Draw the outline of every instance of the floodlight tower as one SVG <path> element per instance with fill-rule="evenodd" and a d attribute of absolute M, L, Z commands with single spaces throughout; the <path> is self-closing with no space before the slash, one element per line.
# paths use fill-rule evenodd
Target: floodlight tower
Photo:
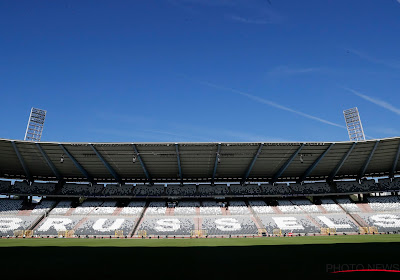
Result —
<path fill-rule="evenodd" d="M 350 141 L 365 141 L 365 137 L 360 117 L 357 106 L 353 108 L 349 109 L 343 111 L 347 129 Z"/>
<path fill-rule="evenodd" d="M 31 110 L 24 139 L 24 140 L 31 141 L 35 141 L 39 142 L 41 139 L 43 129 L 45 120 L 46 112 L 46 111 L 41 109 L 35 108 L 32 107 Z"/>

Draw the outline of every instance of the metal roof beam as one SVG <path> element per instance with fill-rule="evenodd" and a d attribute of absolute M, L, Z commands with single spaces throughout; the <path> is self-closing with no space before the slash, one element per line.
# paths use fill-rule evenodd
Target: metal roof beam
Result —
<path fill-rule="evenodd" d="M 59 144 L 59 145 L 64 152 L 71 160 L 81 173 L 86 177 L 89 182 L 93 183 L 94 181 L 92 177 L 89 174 L 83 167 L 73 156 L 63 145 L 64 144 Z"/>
<path fill-rule="evenodd" d="M 358 179 L 361 179 L 364 175 L 367 168 L 370 162 L 377 147 L 380 141 L 381 140 L 377 140 L 374 145 L 373 148 L 370 153 L 368 157 L 360 171 L 358 175 Z"/>
<path fill-rule="evenodd" d="M 216 174 L 218 164 L 220 161 L 220 155 L 221 143 L 218 143 L 216 155 L 214 166 L 211 182 L 212 186 L 214 183 L 214 181 Z"/>
<path fill-rule="evenodd" d="M 179 148 L 179 144 L 177 143 L 175 143 L 177 157 L 178 167 L 179 176 L 182 184 L 183 181 L 183 178 L 181 164 L 180 157 Z"/>
<path fill-rule="evenodd" d="M 62 177 L 57 169 L 46 153 L 41 146 L 40 143 L 35 143 L 38 149 L 41 153 L 47 164 L 50 168 L 58 180 L 62 180 Z"/>
<path fill-rule="evenodd" d="M 241 182 L 242 186 L 244 184 L 248 177 L 258 157 L 261 152 L 262 149 L 264 145 L 264 143 L 261 143 L 259 147 L 250 164 L 247 169 L 245 174 Z"/>
<path fill-rule="evenodd" d="M 14 141 L 11 141 L 11 143 L 16 154 L 22 167 L 23 167 L 24 172 L 28 181 L 33 182 L 33 179 L 29 170 L 29 169 L 26 164 L 19 150 Z"/>
<path fill-rule="evenodd" d="M 121 178 L 117 173 L 112 167 L 104 158 L 98 151 L 94 146 L 94 145 L 89 143 L 89 145 L 95 153 L 97 156 L 99 158 L 110 173 L 119 184 L 122 185 L 123 183 Z"/>
<path fill-rule="evenodd" d="M 141 157 L 135 144 L 132 144 L 132 146 L 136 154 L 137 158 L 139 161 L 145 174 L 146 178 L 151 185 L 153 185 L 153 183 L 150 175 L 142 158 Z"/>
<path fill-rule="evenodd" d="M 289 166 L 291 163 L 295 158 L 304 146 L 306 144 L 302 143 L 301 145 L 292 155 L 278 171 L 272 178 L 271 183 L 272 183 L 276 182 L 278 178 L 282 175 Z"/>
<path fill-rule="evenodd" d="M 396 154 L 392 167 L 390 173 L 390 178 L 393 178 L 395 173 L 398 162 L 398 161 L 400 154 L 400 141 L 398 147 Z"/>
<path fill-rule="evenodd" d="M 303 182 L 311 173 L 319 163 L 325 156 L 329 151 L 335 144 L 333 143 L 331 143 L 327 149 L 316 159 L 313 163 L 302 175 L 299 179 L 298 182 Z"/>
<path fill-rule="evenodd" d="M 327 180 L 327 182 L 331 182 L 337 174 L 353 150 L 357 143 L 358 142 L 354 142 L 350 148 L 342 158 L 338 164 L 328 177 Z"/>

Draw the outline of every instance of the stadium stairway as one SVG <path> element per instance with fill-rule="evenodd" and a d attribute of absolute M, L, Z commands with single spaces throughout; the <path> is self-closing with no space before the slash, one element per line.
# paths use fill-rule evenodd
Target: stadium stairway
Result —
<path fill-rule="evenodd" d="M 346 213 L 350 220 L 354 223 L 359 227 L 363 227 L 368 226 L 364 220 L 357 214 L 348 212 L 348 211 L 337 202 L 336 199 L 333 199 L 338 206 Z M 356 205 L 358 206 L 357 203 Z M 361 209 L 360 206 L 359 208 Z"/>
<path fill-rule="evenodd" d="M 358 204 L 358 205 L 362 212 L 370 213 L 374 212 L 371 208 L 369 204 L 367 203 L 362 203 Z"/>
<path fill-rule="evenodd" d="M 88 220 L 88 217 L 85 217 L 83 218 L 74 226 L 72 230 L 75 231 L 85 222 Z"/>
<path fill-rule="evenodd" d="M 326 214 L 324 213 L 328 213 L 325 208 L 320 205 L 316 205 L 317 207 L 320 211 L 320 212 Z"/>
<path fill-rule="evenodd" d="M 139 227 L 139 226 L 143 220 L 143 217 L 147 209 L 150 202 L 151 201 L 146 201 L 146 203 L 140 215 L 136 221 L 136 222 L 133 227 L 132 231 L 128 233 L 128 236 L 133 237 L 136 233 L 137 235 L 137 231 Z"/>
<path fill-rule="evenodd" d="M 265 229 L 265 227 L 264 227 L 262 222 L 254 210 L 249 204 L 247 200 L 245 202 L 249 210 L 252 215 L 252 219 L 255 223 L 258 229 Z"/>
<path fill-rule="evenodd" d="M 273 211 L 278 214 L 285 214 L 276 206 L 272 206 Z"/>
<path fill-rule="evenodd" d="M 31 230 L 35 231 L 42 220 L 46 217 L 47 217 L 50 212 L 55 208 L 59 201 L 58 201 L 52 205 L 47 212 L 46 212 L 37 218 L 28 229 Z"/>
<path fill-rule="evenodd" d="M 121 212 L 123 209 L 123 207 L 117 207 L 114 211 L 112 215 L 113 216 L 118 216 Z"/>

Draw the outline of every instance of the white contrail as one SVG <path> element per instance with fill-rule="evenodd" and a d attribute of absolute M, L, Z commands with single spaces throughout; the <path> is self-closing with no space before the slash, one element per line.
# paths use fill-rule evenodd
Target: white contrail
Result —
<path fill-rule="evenodd" d="M 321 118 L 298 111 L 287 107 L 266 99 L 256 96 L 250 94 L 242 91 L 230 88 L 217 85 L 212 83 L 190 79 L 197 82 L 214 88 L 232 92 L 246 97 L 260 103 L 268 105 L 276 108 L 296 114 L 316 121 L 337 127 L 343 128 L 346 129 L 346 127 L 342 125 L 326 120 Z"/>
<path fill-rule="evenodd" d="M 351 92 L 356 95 L 368 101 L 386 109 L 400 115 L 400 109 L 395 107 L 389 103 L 385 101 L 370 97 L 355 90 L 345 87 L 344 89 Z"/>

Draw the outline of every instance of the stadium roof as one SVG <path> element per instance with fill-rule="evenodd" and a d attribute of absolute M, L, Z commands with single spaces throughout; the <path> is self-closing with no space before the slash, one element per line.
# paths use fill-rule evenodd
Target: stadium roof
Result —
<path fill-rule="evenodd" d="M 35 142 L 0 139 L 0 178 L 48 181 L 60 180 L 68 181 L 157 183 L 155 182 L 199 182 L 238 181 L 242 182 L 261 181 L 296 181 L 329 180 L 344 178 L 360 178 L 372 176 L 392 176 L 399 173 L 400 169 L 398 163 L 400 148 L 400 137 L 358 142 L 286 142 L 262 143 L 258 142 L 206 143 L 71 143 L 45 142 Z"/>

